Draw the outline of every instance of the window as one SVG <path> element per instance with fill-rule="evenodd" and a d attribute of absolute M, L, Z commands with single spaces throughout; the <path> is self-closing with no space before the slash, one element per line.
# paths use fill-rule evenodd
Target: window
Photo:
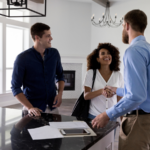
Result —
<path fill-rule="evenodd" d="M 19 53 L 23 51 L 23 29 L 13 27 L 7 26 L 6 29 L 6 68 L 13 68 L 13 64 L 16 57 Z"/>
<path fill-rule="evenodd" d="M 0 34 L 1 32 L 0 37 L 0 84 L 1 82 L 0 87 L 0 93 L 2 93 L 3 89 L 3 56 L 2 58 L 3 54 L 3 44 L 4 46 L 3 41 L 3 29 L 2 31 L 3 27 L 2 23 L 0 23 Z"/>
<path fill-rule="evenodd" d="M 20 109 L 19 111 L 15 111 L 12 109 L 0 109 L 0 118 L 1 120 L 0 125 L 0 129 L 5 128 L 5 130 L 0 130 L 0 150 L 2 145 L 2 147 L 7 147 L 8 144 L 9 146 L 11 142 L 10 137 L 10 131 L 12 130 L 12 126 L 20 120 Z M 1 135 L 3 135 L 3 139 L 2 140 Z"/>
<path fill-rule="evenodd" d="M 30 42 L 29 30 L 31 26 L 30 19 L 27 17 L 21 18 L 23 17 L 18 17 L 10 18 L 4 17 L 0 15 L 0 60 L 0 106 L 6 105 L 7 102 L 9 106 L 10 102 L 12 104 L 14 100 L 12 99 L 11 98 L 11 84 L 13 67 L 16 56 L 23 51 L 29 48 L 29 40 Z M 19 10 L 15 10 L 11 13 L 13 13 L 13 15 L 21 14 L 28 15 L 28 12 Z M 0 0 L 0 6 L 1 8 L 5 6 L 6 6 L 7 1 L 5 0 Z M 0 13 L 5 14 L 9 13 L 5 10 L 0 10 Z M 8 100 L 6 103 L 6 99 L 8 98 Z"/>
<path fill-rule="evenodd" d="M 14 16 L 18 16 L 19 15 L 20 16 L 29 15 L 29 12 L 28 12 L 24 10 L 25 11 L 19 10 L 13 10 L 12 12 L 11 10 L 11 15 Z M 10 19 L 22 22 L 27 22 L 28 24 L 29 20 L 29 17 L 23 17 L 25 18 L 21 17 L 9 17 L 6 19 Z"/>
<path fill-rule="evenodd" d="M 9 92 L 11 89 L 11 84 L 12 74 L 14 62 L 18 54 L 22 52 L 23 51 L 25 47 L 29 45 L 27 41 L 28 40 L 26 35 L 26 31 L 27 29 L 22 28 L 14 26 L 7 25 L 6 28 L 6 73 L 5 92 Z M 26 44 L 24 44 L 25 42 Z M 23 45 L 27 45 L 25 46 Z M 27 38 L 24 38 L 25 37 Z"/>
<path fill-rule="evenodd" d="M 16 16 L 16 15 L 23 16 L 23 12 L 18 10 L 13 10 L 12 12 L 11 10 L 11 15 Z M 23 22 L 23 17 L 15 17 L 17 18 L 13 17 L 15 18 L 10 17 L 10 18 L 7 19 L 11 19 Z M 7 13 L 8 13 L 8 12 L 7 11 Z"/>

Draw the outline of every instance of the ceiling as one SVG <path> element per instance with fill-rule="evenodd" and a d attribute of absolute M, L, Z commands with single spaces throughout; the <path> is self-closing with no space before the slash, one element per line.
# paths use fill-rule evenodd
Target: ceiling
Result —
<path fill-rule="evenodd" d="M 78 1 L 78 2 L 88 2 L 88 3 L 91 3 L 92 2 L 92 0 L 70 0 L 70 1 Z M 113 2 L 113 1 L 127 1 L 127 0 L 109 0 L 110 2 Z M 107 0 L 104 0 L 107 1 Z M 128 1 L 130 1 L 128 0 Z M 101 0 L 100 0 L 101 1 Z"/>
<path fill-rule="evenodd" d="M 99 5 L 106 7 L 106 3 L 108 1 L 110 2 L 110 7 L 113 3 L 115 3 L 115 2 L 129 1 L 129 0 L 69 0 L 69 1 L 76 1 L 76 2 L 86 2 L 86 3 L 92 3 L 93 1 L 99 4 Z M 131 1 L 131 0 L 130 1 Z"/>
<path fill-rule="evenodd" d="M 91 0 L 68 0 L 71 1 L 75 1 L 82 2 L 86 2 L 91 3 L 93 1 Z"/>

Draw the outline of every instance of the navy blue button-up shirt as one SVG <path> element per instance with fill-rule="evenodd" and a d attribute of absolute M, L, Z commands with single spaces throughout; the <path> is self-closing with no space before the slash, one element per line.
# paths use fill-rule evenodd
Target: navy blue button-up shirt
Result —
<path fill-rule="evenodd" d="M 53 102 L 56 95 L 56 91 L 55 82 L 64 81 L 63 72 L 63 70 L 59 53 L 56 49 L 52 48 L 49 48 L 45 50 L 44 57 L 44 61 L 43 59 L 39 52 L 37 52 L 33 47 L 18 55 L 14 64 L 14 67 L 12 77 L 12 90 L 14 97 L 18 94 L 23 92 L 24 94 L 26 97 L 34 107 L 37 107 L 45 111 L 47 103 L 49 106 L 51 110 L 52 108 Z M 22 91 L 21 87 L 23 86 L 23 91 Z"/>

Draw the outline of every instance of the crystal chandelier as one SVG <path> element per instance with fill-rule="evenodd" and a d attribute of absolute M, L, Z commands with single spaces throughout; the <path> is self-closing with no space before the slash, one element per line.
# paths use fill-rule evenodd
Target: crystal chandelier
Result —
<path fill-rule="evenodd" d="M 117 15 L 118 14 L 115 14 L 115 18 L 113 21 L 110 15 L 110 9 L 109 11 L 110 3 L 111 2 L 107 2 L 106 6 L 105 15 L 103 12 L 102 19 L 99 19 L 99 21 L 97 24 L 94 20 L 94 13 L 92 17 L 91 16 L 91 21 L 94 26 L 99 27 L 105 27 L 106 26 L 116 28 L 114 27 L 119 27 L 123 22 L 123 18 L 124 17 L 120 18 L 120 22 L 118 23 L 116 23 Z"/>

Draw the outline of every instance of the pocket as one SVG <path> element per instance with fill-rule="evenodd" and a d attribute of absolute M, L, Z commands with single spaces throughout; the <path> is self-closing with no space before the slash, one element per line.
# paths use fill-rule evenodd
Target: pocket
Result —
<path fill-rule="evenodd" d="M 130 117 L 123 117 L 123 121 L 122 121 L 120 133 L 121 135 L 122 136 L 126 138 L 131 134 L 132 130 L 137 119 L 137 116 L 134 116 Z"/>

